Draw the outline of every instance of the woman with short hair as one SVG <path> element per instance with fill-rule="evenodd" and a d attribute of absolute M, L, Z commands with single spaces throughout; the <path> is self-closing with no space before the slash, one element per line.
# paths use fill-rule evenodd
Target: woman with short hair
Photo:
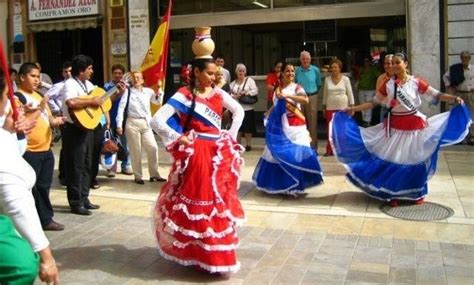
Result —
<path fill-rule="evenodd" d="M 231 96 L 239 102 L 243 108 L 245 112 L 244 120 L 240 128 L 238 138 L 238 142 L 241 143 L 242 134 L 244 135 L 246 143 L 245 150 L 250 152 L 251 148 L 251 143 L 252 135 L 256 132 L 255 117 L 254 104 L 244 104 L 242 100 L 244 96 L 258 96 L 258 89 L 254 80 L 247 76 L 247 70 L 244 64 L 238 63 L 235 70 L 236 74 L 236 79 L 230 83 L 230 92 Z"/>

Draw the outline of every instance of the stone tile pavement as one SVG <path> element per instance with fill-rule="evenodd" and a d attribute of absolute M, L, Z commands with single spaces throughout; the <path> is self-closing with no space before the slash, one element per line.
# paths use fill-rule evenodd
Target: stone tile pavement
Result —
<path fill-rule="evenodd" d="M 440 153 L 438 171 L 429 184 L 430 193 L 427 200 L 451 207 L 455 212 L 454 216 L 446 220 L 431 222 L 417 222 L 394 219 L 380 212 L 378 202 L 370 199 L 345 181 L 343 168 L 332 158 L 321 157 L 321 162 L 325 172 L 325 185 L 308 190 L 308 195 L 303 198 L 271 196 L 255 191 L 250 181 L 253 169 L 263 148 L 259 140 L 250 152 L 244 154 L 246 163 L 243 172 L 240 194 L 247 216 L 247 223 L 238 231 L 241 243 L 237 253 L 242 265 L 240 271 L 227 278 L 204 274 L 162 259 L 156 249 L 151 223 L 150 214 L 161 183 L 147 183 L 143 186 L 133 183 L 133 178 L 119 174 L 114 178 L 99 177 L 100 189 L 92 191 L 92 201 L 101 205 L 101 209 L 89 217 L 76 216 L 69 213 L 64 189 L 56 184 L 51 194 L 56 213 L 56 220 L 67 225 L 64 232 L 47 232 L 57 261 L 60 265 L 62 284 L 290 284 L 474 284 L 474 226 L 473 222 L 474 208 L 473 189 L 474 181 L 474 148 L 460 145 L 446 149 Z M 169 172 L 169 157 L 164 152 L 160 152 L 160 170 L 163 176 Z"/>

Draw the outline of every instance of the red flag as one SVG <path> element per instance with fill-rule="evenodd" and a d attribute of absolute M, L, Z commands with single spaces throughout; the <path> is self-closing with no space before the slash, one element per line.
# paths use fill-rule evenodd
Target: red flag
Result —
<path fill-rule="evenodd" d="M 4 45 L 3 40 L 0 39 L 0 57 L 1 65 L 0 67 L 3 71 L 6 84 L 7 85 L 9 90 L 8 95 L 11 104 L 11 108 L 13 112 L 13 118 L 15 122 L 17 120 L 19 115 L 16 107 L 16 103 L 14 97 L 13 86 L 11 81 L 10 74 L 8 66 L 6 53 L 4 49 Z"/>
<path fill-rule="evenodd" d="M 145 81 L 145 85 L 153 89 L 157 92 L 159 87 L 164 90 L 167 67 L 167 63 L 169 42 L 169 28 L 172 5 L 172 0 L 169 0 L 167 11 L 161 21 L 157 31 L 143 60 L 140 70 L 142 71 Z"/>

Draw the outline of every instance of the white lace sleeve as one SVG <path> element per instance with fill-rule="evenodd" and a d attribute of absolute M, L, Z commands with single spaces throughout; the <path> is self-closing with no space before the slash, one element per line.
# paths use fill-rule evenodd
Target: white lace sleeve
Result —
<path fill-rule="evenodd" d="M 152 119 L 151 124 L 152 129 L 162 138 L 163 142 L 167 145 L 175 141 L 180 138 L 182 134 L 179 133 L 170 127 L 167 122 L 173 115 L 177 113 L 177 110 L 169 104 L 165 104 L 156 112 Z"/>
<path fill-rule="evenodd" d="M 237 137 L 238 131 L 241 125 L 244 118 L 244 111 L 241 105 L 235 100 L 227 93 L 224 91 L 222 91 L 223 100 L 223 104 L 225 108 L 229 110 L 233 115 L 232 116 L 232 123 L 231 127 L 229 131 L 235 140 Z"/>

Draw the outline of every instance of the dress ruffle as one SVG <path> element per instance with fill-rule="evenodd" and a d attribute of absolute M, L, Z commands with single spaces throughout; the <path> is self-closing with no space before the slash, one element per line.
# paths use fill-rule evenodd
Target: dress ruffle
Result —
<path fill-rule="evenodd" d="M 316 152 L 310 146 L 310 137 L 305 125 L 297 126 L 293 126 L 289 125 L 286 113 L 286 105 L 284 100 L 278 100 L 267 121 L 265 134 L 266 140 L 266 146 L 253 174 L 253 180 L 258 190 L 273 194 L 284 194 L 297 195 L 303 193 L 305 189 L 323 183 L 322 172 Z"/>
<path fill-rule="evenodd" d="M 336 158 L 346 167 L 348 180 L 372 197 L 386 201 L 394 199 L 405 200 L 417 200 L 426 196 L 428 191 L 427 183 L 436 170 L 439 147 L 455 144 L 461 141 L 467 135 L 471 121 L 469 112 L 464 105 L 459 105 L 449 112 L 438 114 L 428 119 L 426 128 L 419 130 L 392 130 L 389 137 L 382 124 L 369 128 L 360 128 L 353 119 L 343 112 L 337 112 L 330 124 L 330 142 L 335 152 Z"/>
<path fill-rule="evenodd" d="M 167 259 L 174 261 L 186 266 L 196 265 L 210 272 L 236 272 L 240 267 L 235 254 L 238 243 L 236 227 L 242 224 L 245 219 L 243 210 L 238 199 L 238 190 L 240 175 L 240 167 L 244 164 L 240 154 L 243 150 L 241 146 L 236 143 L 228 133 L 223 132 L 221 136 L 215 140 L 201 137 L 192 132 L 189 136 L 192 143 L 186 146 L 174 143 L 167 147 L 174 160 L 168 180 L 163 186 L 154 211 L 155 230 L 160 254 Z"/>

